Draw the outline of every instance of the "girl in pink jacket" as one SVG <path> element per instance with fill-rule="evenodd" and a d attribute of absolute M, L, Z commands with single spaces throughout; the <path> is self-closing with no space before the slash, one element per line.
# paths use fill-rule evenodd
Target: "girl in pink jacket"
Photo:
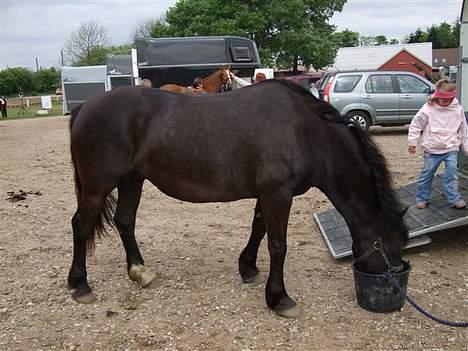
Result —
<path fill-rule="evenodd" d="M 458 185 L 458 154 L 460 147 L 466 154 L 468 150 L 468 129 L 463 109 L 456 99 L 456 86 L 447 80 L 441 80 L 436 83 L 436 92 L 418 112 L 413 119 L 409 128 L 408 141 L 408 152 L 413 155 L 416 151 L 416 146 L 419 141 L 424 152 L 424 165 L 418 180 L 416 192 L 416 207 L 420 209 L 426 208 L 430 201 L 432 180 L 441 162 L 445 162 L 445 169 L 443 179 L 443 189 L 450 205 L 455 208 L 460 209 L 466 208 L 465 202 L 459 192 Z"/>

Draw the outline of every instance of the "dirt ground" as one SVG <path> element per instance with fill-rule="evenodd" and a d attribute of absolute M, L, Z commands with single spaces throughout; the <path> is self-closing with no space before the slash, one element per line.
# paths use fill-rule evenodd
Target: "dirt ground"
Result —
<path fill-rule="evenodd" d="M 0 323 L 0 350 L 373 350 L 468 350 L 468 333 L 466 328 L 451 328 L 434 323 L 406 304 L 400 313 L 380 314 L 368 312 L 357 306 L 350 259 L 335 261 L 326 247 L 312 214 L 332 206 L 325 197 L 315 189 L 295 199 L 290 218 L 285 277 L 288 292 L 300 305 L 303 314 L 297 319 L 287 319 L 276 316 L 265 306 L 264 286 L 268 271 L 269 261 L 265 242 L 260 248 L 258 266 L 261 271 L 259 283 L 243 285 L 237 271 L 237 259 L 249 236 L 255 200 L 247 200 L 224 204 L 189 204 L 167 197 L 150 184 L 146 184 L 137 219 L 137 238 L 147 265 L 159 274 L 158 281 L 151 289 L 140 289 L 127 277 L 124 251 L 117 234 L 98 242 L 95 254 L 88 259 L 89 281 L 99 299 L 92 305 L 79 305 L 71 299 L 65 282 L 71 261 L 72 237 L 70 220 L 75 209 L 75 198 L 69 152 L 68 117 L 56 117 L 0 122 Z M 408 292 L 415 300 L 438 316 L 459 321 L 468 319 L 468 227 L 431 234 L 433 241 L 430 245 L 405 251 L 403 256 L 412 263 Z M 421 157 L 406 154 L 406 128 L 397 128 L 377 128 L 371 132 L 387 157 L 397 186 L 413 181 L 421 165 Z M 9 193 L 26 199 L 15 202 L 8 201 Z"/>

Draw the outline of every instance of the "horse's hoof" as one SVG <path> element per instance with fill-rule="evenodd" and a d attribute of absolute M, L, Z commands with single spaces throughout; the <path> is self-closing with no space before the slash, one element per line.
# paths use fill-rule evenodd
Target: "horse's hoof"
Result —
<path fill-rule="evenodd" d="M 269 305 L 276 314 L 283 317 L 290 318 L 295 318 L 299 317 L 301 311 L 300 310 L 295 301 L 290 298 L 289 296 L 285 296 L 280 300 L 281 301 L 274 306 L 273 307 L 270 303 Z"/>
<path fill-rule="evenodd" d="M 276 314 L 282 317 L 289 318 L 297 318 L 300 316 L 301 312 L 300 308 L 297 305 L 290 308 L 288 308 L 283 310 L 275 311 Z"/>
<path fill-rule="evenodd" d="M 245 283 L 249 284 L 254 283 L 258 281 L 259 271 L 256 267 L 255 269 L 249 269 L 244 272 L 245 273 L 240 273 L 243 283 Z"/>
<path fill-rule="evenodd" d="M 140 286 L 144 288 L 146 288 L 150 287 L 152 282 L 155 280 L 156 276 L 156 274 L 152 272 L 151 272 L 146 271 L 142 272 L 139 282 Z"/>
<path fill-rule="evenodd" d="M 145 266 L 141 265 L 132 265 L 128 272 L 129 276 L 132 280 L 137 282 L 142 288 L 150 287 L 151 283 L 155 280 L 156 276 L 156 274 L 148 270 Z"/>
<path fill-rule="evenodd" d="M 257 274 L 246 277 L 242 277 L 242 279 L 243 283 L 247 284 L 251 284 L 258 283 L 259 281 L 259 277 L 260 277 L 258 273 Z"/>
<path fill-rule="evenodd" d="M 75 294 L 77 293 L 72 293 L 72 296 L 75 301 L 82 304 L 90 304 L 96 301 L 97 298 L 96 297 L 92 292 L 87 292 L 87 293 L 79 295 Z"/>

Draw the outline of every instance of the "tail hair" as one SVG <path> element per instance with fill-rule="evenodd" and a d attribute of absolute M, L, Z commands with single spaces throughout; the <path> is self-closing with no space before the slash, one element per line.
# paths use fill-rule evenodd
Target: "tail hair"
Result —
<path fill-rule="evenodd" d="M 100 238 L 108 234 L 109 229 L 115 229 L 115 224 L 113 217 L 116 209 L 117 201 L 114 194 L 110 193 L 107 197 L 96 222 L 95 227 L 91 235 L 86 240 L 88 251 L 90 253 L 94 252 L 95 244 L 95 240 L 96 234 Z M 77 200 L 78 212 L 81 196 L 81 182 L 72 149 L 72 145 L 70 145 L 70 150 L 72 163 L 74 172 L 75 192 Z M 71 137 L 72 128 L 78 116 L 83 104 L 80 104 L 72 110 L 69 124 L 70 136 Z"/>

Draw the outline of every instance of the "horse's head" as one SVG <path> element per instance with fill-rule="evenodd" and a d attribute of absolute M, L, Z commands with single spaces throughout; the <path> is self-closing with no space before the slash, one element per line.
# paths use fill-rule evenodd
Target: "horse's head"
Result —
<path fill-rule="evenodd" d="M 408 240 L 408 231 L 403 219 L 406 209 L 389 213 L 379 213 L 380 218 L 376 218 L 376 222 L 360 229 L 359 240 L 353 242 L 353 251 L 356 267 L 363 272 L 372 273 L 381 273 L 387 271 L 401 271 L 403 268 L 401 253 Z"/>
<path fill-rule="evenodd" d="M 348 202 L 350 197 L 355 200 L 345 206 L 344 212 L 349 213 L 348 222 L 353 239 L 353 254 L 355 258 L 356 267 L 363 272 L 372 273 L 381 273 L 387 271 L 401 270 L 403 266 L 401 253 L 408 241 L 408 230 L 405 224 L 404 217 L 407 210 L 400 201 L 399 195 L 394 189 L 390 172 L 383 154 L 375 143 L 366 132 L 354 124 L 349 124 L 348 129 L 357 141 L 359 147 L 355 149 L 357 153 L 350 152 L 349 156 L 356 155 L 356 161 L 352 167 L 352 162 L 347 164 L 353 168 L 352 176 L 349 172 L 345 178 L 347 184 L 353 184 L 349 191 L 353 195 L 342 200 Z"/>
<path fill-rule="evenodd" d="M 232 90 L 232 80 L 231 76 L 230 67 L 228 66 L 222 68 L 220 77 L 222 85 L 221 86 L 221 91 L 227 91 Z"/>

